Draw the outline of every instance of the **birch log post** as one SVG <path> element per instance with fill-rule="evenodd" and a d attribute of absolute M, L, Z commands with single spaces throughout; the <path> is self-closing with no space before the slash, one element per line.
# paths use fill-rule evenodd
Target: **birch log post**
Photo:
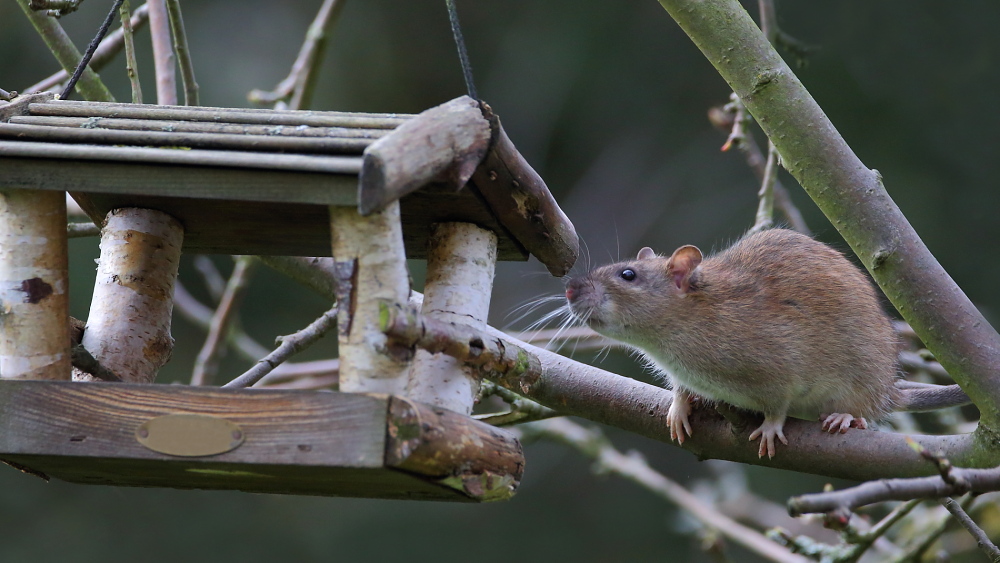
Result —
<path fill-rule="evenodd" d="M 468 223 L 442 223 L 436 225 L 428 242 L 427 272 L 422 309 L 422 315 L 444 321 L 485 327 L 491 297 L 497 252 L 497 238 L 494 233 Z M 417 350 L 411 372 L 406 395 L 414 400 L 448 409 L 463 414 L 470 414 L 479 388 L 480 379 L 476 372 L 450 356 Z"/>
<path fill-rule="evenodd" d="M 69 380 L 71 367 L 68 298 L 68 263 L 65 192 L 53 191 L 9 189 L 0 191 L 0 378 Z"/>
<path fill-rule="evenodd" d="M 393 201 L 381 211 L 362 217 L 356 207 L 330 206 L 330 213 L 334 274 L 338 280 L 338 338 L 340 365 L 340 390 L 346 392 L 363 392 L 403 394 L 406 388 L 406 376 L 411 356 L 408 351 L 400 357 L 386 353 L 387 338 L 379 328 L 379 300 L 406 303 L 409 292 L 409 279 L 406 267 L 398 201 Z"/>
<path fill-rule="evenodd" d="M 159 369 L 169 358 L 174 343 L 170 333 L 173 302 L 173 289 L 177 276 L 183 237 L 183 227 L 175 218 L 158 211 L 133 208 L 112 210 L 106 218 L 101 237 L 98 273 L 88 320 L 82 343 L 100 363 L 127 382 L 153 383 Z M 93 380 L 89 374 L 74 371 L 74 380 Z"/>

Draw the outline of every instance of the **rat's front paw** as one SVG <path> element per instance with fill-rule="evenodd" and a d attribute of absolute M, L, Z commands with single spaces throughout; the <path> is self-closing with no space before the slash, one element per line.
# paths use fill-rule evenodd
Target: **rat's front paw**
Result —
<path fill-rule="evenodd" d="M 846 433 L 847 429 L 852 427 L 860 429 L 867 429 L 867 423 L 865 419 L 861 417 L 855 417 L 848 413 L 832 413 L 825 417 L 822 425 L 822 429 L 831 433 Z"/>
<path fill-rule="evenodd" d="M 750 434 L 749 440 L 753 441 L 759 437 L 760 443 L 758 454 L 760 458 L 766 453 L 769 458 L 773 458 L 776 452 L 776 439 L 781 441 L 785 445 L 789 444 L 783 433 L 783 424 L 785 420 L 785 416 L 776 417 L 766 415 L 764 423 Z"/>
<path fill-rule="evenodd" d="M 689 415 L 691 412 L 691 402 L 692 396 L 686 392 L 675 389 L 673 399 L 669 408 L 667 416 L 667 421 L 670 431 L 670 437 L 672 441 L 676 440 L 679 444 L 683 444 L 686 436 L 691 436 L 692 432 L 689 420 Z"/>

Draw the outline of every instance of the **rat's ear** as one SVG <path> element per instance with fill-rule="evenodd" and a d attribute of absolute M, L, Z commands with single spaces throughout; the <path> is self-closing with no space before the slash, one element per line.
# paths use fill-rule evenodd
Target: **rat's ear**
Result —
<path fill-rule="evenodd" d="M 677 288 L 686 294 L 690 289 L 690 276 L 695 269 L 702 261 L 703 257 L 702 253 L 697 247 L 690 245 L 686 245 L 677 249 L 672 255 L 667 263 L 667 270 L 674 282 Z"/>
<path fill-rule="evenodd" d="M 657 257 L 655 253 L 650 247 L 643 247 L 639 252 L 637 256 L 637 260 L 645 260 Z"/>

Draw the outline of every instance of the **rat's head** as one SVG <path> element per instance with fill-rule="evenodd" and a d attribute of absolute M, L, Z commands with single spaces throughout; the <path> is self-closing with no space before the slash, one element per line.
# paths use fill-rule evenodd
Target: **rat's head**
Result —
<path fill-rule="evenodd" d="M 648 247 L 641 249 L 636 259 L 600 267 L 583 276 L 571 279 L 566 290 L 567 301 L 573 314 L 602 335 L 624 341 L 634 341 L 639 333 L 654 331 L 663 326 L 664 318 L 670 318 L 673 309 L 693 291 L 698 268 L 703 256 L 698 248 L 688 245 L 677 249 L 669 258 L 658 256 Z"/>

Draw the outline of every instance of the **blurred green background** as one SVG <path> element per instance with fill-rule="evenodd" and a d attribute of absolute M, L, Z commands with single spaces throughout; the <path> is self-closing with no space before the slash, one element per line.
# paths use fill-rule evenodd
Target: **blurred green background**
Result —
<path fill-rule="evenodd" d="M 480 95 L 496 109 L 514 143 L 545 179 L 584 239 L 593 264 L 631 255 L 645 244 L 664 252 L 685 243 L 718 250 L 753 223 L 757 184 L 738 154 L 718 151 L 724 139 L 705 119 L 707 108 L 727 102 L 729 89 L 656 1 L 574 3 L 568 0 L 458 1 Z M 585 459 L 561 446 L 540 442 L 527 447 L 528 464 L 519 494 L 511 502 L 479 506 L 347 499 L 299 498 L 220 492 L 85 487 L 39 480 L 0 466 L 0 561 L 160 561 L 275 560 L 417 561 L 450 560 L 706 561 L 672 508 L 622 480 L 592 476 Z M 996 136 L 1000 123 L 997 109 L 1000 5 L 986 2 L 959 7 L 929 0 L 778 3 L 779 21 L 787 33 L 816 48 L 798 74 L 863 161 L 881 172 L 890 193 L 943 265 L 989 318 L 999 305 L 995 285 L 1000 273 Z M 349 0 L 329 40 L 313 108 L 339 110 L 417 112 L 465 93 L 443 1 Z M 203 105 L 241 107 L 252 88 L 270 89 L 286 75 L 320 1 L 204 0 L 183 5 Z M 248 331 L 263 343 L 302 327 L 327 307 L 318 297 L 263 268 L 257 272 L 242 314 Z M 58 68 L 15 2 L 0 2 L 0 88 L 20 91 Z M 562 284 L 533 261 L 498 265 L 491 323 L 504 327 L 509 311 L 533 297 L 561 292 Z M 656 468 L 685 484 L 710 472 L 687 452 L 611 430 L 620 449 L 639 448 Z M 72 314 L 86 319 L 98 250 L 96 238 L 72 241 Z M 752 489 L 777 500 L 822 487 L 823 479 L 750 467 Z M 204 333 L 179 318 L 173 326 L 177 347 L 159 382 L 186 381 Z M 61 21 L 80 48 L 89 41 L 111 3 L 91 0 Z M 789 176 L 781 176 L 817 237 L 847 251 L 846 245 Z M 139 69 L 147 102 L 155 97 L 147 32 L 138 34 Z M 130 99 L 121 58 L 101 73 L 119 100 Z M 600 366 L 626 375 L 649 379 L 627 355 L 613 353 Z M 208 303 L 204 284 L 187 255 L 180 277 L 188 289 Z M 229 357 L 222 379 L 241 373 L 247 364 Z M 330 342 L 308 351 L 306 360 L 329 356 Z M 224 273 L 233 267 L 230 257 L 213 257 Z M 756 3 L 746 5 L 756 19 Z"/>

